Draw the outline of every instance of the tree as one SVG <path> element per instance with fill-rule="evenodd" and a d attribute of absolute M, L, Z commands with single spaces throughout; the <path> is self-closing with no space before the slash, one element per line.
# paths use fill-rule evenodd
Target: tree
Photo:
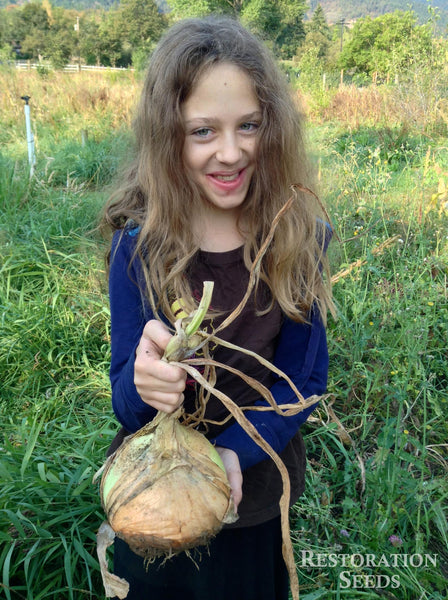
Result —
<path fill-rule="evenodd" d="M 281 16 L 278 2 L 275 0 L 250 0 L 245 5 L 241 13 L 241 20 L 245 25 L 265 39 L 269 39 L 275 41 L 281 26 Z"/>
<path fill-rule="evenodd" d="M 76 22 L 77 13 L 73 10 L 67 10 L 60 7 L 52 8 L 48 0 L 45 8 L 49 17 L 50 27 L 47 38 L 45 57 L 49 59 L 55 68 L 61 68 L 70 62 L 73 56 L 79 56 L 79 51 L 77 35 L 74 29 L 74 25 Z"/>
<path fill-rule="evenodd" d="M 154 0 L 122 0 L 120 4 L 120 15 L 123 22 L 122 31 L 127 41 L 131 46 L 132 50 L 140 48 L 150 48 L 160 37 L 163 31 L 167 26 L 167 21 L 165 16 L 158 11 L 158 8 Z"/>
<path fill-rule="evenodd" d="M 281 21 L 281 26 L 276 41 L 277 52 L 284 58 L 292 58 L 296 53 L 299 46 L 303 41 L 305 37 L 304 16 L 306 12 L 307 8 L 306 0 L 279 0 L 280 10 L 282 16 Z"/>
<path fill-rule="evenodd" d="M 10 44 L 8 42 L 7 44 L 1 45 L 0 46 L 0 64 L 7 63 L 14 60 L 14 54 Z"/>
<path fill-rule="evenodd" d="M 196 0 L 193 2 L 190 0 L 170 0 L 169 5 L 172 10 L 172 15 L 177 19 L 200 17 L 210 14 L 217 8 L 214 0 Z"/>
<path fill-rule="evenodd" d="M 100 65 L 103 51 L 103 45 L 100 36 L 100 23 L 105 20 L 105 10 L 95 10 L 80 20 L 79 52 L 84 62 L 88 65 Z"/>
<path fill-rule="evenodd" d="M 4 36 L 6 41 L 19 50 L 19 55 L 25 58 L 42 60 L 54 57 L 54 65 L 61 66 L 68 63 L 76 48 L 76 39 L 74 34 L 73 25 L 75 21 L 75 12 L 58 7 L 52 7 L 49 0 L 43 0 L 42 4 L 31 2 L 7 12 L 9 17 L 5 22 Z"/>
<path fill-rule="evenodd" d="M 18 18 L 16 24 L 17 32 L 22 38 L 34 30 L 44 31 L 48 31 L 50 27 L 50 22 L 48 14 L 45 8 L 40 4 L 36 2 L 32 2 L 25 4 L 17 14 Z"/>
<path fill-rule="evenodd" d="M 20 8 L 14 10 L 12 14 L 10 37 L 12 37 L 11 41 L 20 48 L 21 55 L 25 58 L 39 58 L 44 55 L 47 43 L 47 36 L 50 29 L 50 24 L 47 12 L 41 5 L 35 2 L 31 2 Z"/>
<path fill-rule="evenodd" d="M 301 60 L 305 55 L 313 57 L 323 63 L 326 63 L 332 38 L 332 34 L 325 17 L 325 14 L 320 4 L 318 4 L 309 22 L 305 24 L 305 28 L 306 36 L 297 53 Z"/>
<path fill-rule="evenodd" d="M 46 50 L 46 57 L 50 59 L 50 61 L 54 68 L 60 69 L 70 62 L 70 60 L 74 52 L 74 45 L 72 37 L 69 32 L 60 29 L 55 31 L 54 31 L 47 41 Z"/>
<path fill-rule="evenodd" d="M 124 23 L 120 11 L 115 9 L 105 12 L 105 19 L 100 23 L 98 31 L 99 35 L 100 59 L 101 64 L 108 66 L 128 66 L 131 61 L 131 53 L 129 48 L 126 52 L 125 41 Z"/>
<path fill-rule="evenodd" d="M 236 16 L 240 15 L 245 5 L 249 2 L 245 0 L 168 0 L 169 7 L 171 8 L 175 20 L 192 17 L 201 17 L 212 13 L 217 14 L 230 14 Z"/>
<path fill-rule="evenodd" d="M 418 26 L 415 14 L 411 11 L 396 11 L 392 13 L 388 13 L 374 19 L 367 17 L 357 21 L 352 31 L 350 40 L 345 45 L 340 55 L 339 62 L 340 67 L 360 73 L 366 73 L 370 75 L 376 73 L 382 76 L 393 75 L 418 61 L 427 61 L 432 51 L 432 36 L 429 26 Z"/>
<path fill-rule="evenodd" d="M 307 34 L 310 33 L 319 33 L 330 40 L 331 38 L 331 33 L 330 28 L 327 22 L 324 11 L 321 5 L 322 4 L 318 4 L 315 10 L 309 23 L 307 24 L 306 29 Z"/>
<path fill-rule="evenodd" d="M 190 0 L 169 0 L 169 5 L 173 12 L 175 19 L 212 14 L 229 14 L 240 17 L 242 22 L 248 27 L 269 43 L 276 53 L 286 58 L 292 57 L 305 36 L 303 21 L 306 10 L 306 0 L 198 0 L 194 2 Z"/>

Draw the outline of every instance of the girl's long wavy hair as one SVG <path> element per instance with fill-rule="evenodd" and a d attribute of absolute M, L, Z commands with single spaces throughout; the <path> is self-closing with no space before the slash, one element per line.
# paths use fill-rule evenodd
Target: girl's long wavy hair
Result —
<path fill-rule="evenodd" d="M 244 258 L 248 269 L 269 230 L 274 217 L 291 195 L 291 185 L 298 183 L 305 187 L 312 187 L 304 142 L 303 119 L 290 93 L 287 82 L 265 45 L 234 20 L 226 17 L 208 17 L 180 22 L 171 27 L 161 40 L 151 56 L 134 124 L 136 140 L 136 154 L 120 188 L 114 194 L 105 210 L 104 222 L 114 230 L 122 229 L 131 221 L 140 227 L 136 252 L 142 263 L 148 299 L 155 313 L 161 310 L 173 323 L 175 319 L 170 306 L 174 298 L 182 298 L 188 311 L 194 309 L 195 303 L 185 274 L 198 248 L 194 241 L 192 218 L 202 210 L 204 201 L 198 188 L 188 177 L 182 161 L 185 132 L 181 112 L 182 105 L 192 92 L 196 83 L 205 70 L 218 63 L 230 63 L 242 69 L 251 78 L 262 112 L 262 118 L 258 133 L 256 167 L 247 196 L 242 206 L 241 218 L 249 230 L 245 240 Z M 260 277 L 270 288 L 273 301 L 277 301 L 284 313 L 295 321 L 305 321 L 312 306 L 317 306 L 324 320 L 332 304 L 325 247 L 329 232 L 320 204 L 312 194 L 298 190 L 296 200 L 280 222 L 261 266 Z"/>

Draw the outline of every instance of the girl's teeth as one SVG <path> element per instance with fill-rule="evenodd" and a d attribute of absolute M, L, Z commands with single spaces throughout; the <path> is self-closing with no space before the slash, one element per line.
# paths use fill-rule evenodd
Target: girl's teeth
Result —
<path fill-rule="evenodd" d="M 235 173 L 237 174 L 227 175 L 217 175 L 216 178 L 221 181 L 230 181 L 234 180 L 238 177 L 239 173 Z"/>

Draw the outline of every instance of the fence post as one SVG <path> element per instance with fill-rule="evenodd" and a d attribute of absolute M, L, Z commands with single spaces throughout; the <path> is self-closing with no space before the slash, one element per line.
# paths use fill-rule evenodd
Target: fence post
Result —
<path fill-rule="evenodd" d="M 30 178 L 34 175 L 34 167 L 36 163 L 35 151 L 34 144 L 34 136 L 31 129 L 30 109 L 29 102 L 30 96 L 25 95 L 20 98 L 25 101 L 24 111 L 25 113 L 26 128 L 28 151 L 28 156 L 30 168 Z"/>

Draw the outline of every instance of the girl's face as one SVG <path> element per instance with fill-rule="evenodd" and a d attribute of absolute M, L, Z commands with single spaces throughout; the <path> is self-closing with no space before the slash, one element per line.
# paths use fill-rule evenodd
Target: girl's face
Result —
<path fill-rule="evenodd" d="M 250 78 L 243 70 L 230 63 L 221 63 L 210 68 L 200 77 L 192 92 L 181 108 L 186 134 L 183 152 L 184 164 L 189 178 L 199 185 L 215 214 L 232 211 L 237 215 L 240 207 L 246 197 L 255 168 L 255 160 L 258 138 L 258 130 L 262 116 L 260 106 Z"/>

